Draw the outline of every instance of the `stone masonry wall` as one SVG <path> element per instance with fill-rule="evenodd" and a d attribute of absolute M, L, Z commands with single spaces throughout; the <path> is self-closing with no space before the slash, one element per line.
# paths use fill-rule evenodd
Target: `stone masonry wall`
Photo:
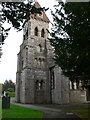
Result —
<path fill-rule="evenodd" d="M 55 79 L 55 89 L 53 89 L 52 93 L 53 91 L 52 98 L 52 103 L 60 104 L 64 104 L 69 103 L 69 82 L 68 78 L 63 75 L 62 76 L 62 71 L 60 67 L 58 66 L 57 65 L 54 69 Z"/>
<path fill-rule="evenodd" d="M 45 33 L 45 39 L 47 39 L 48 35 L 47 29 L 49 28 L 49 24 L 46 22 L 38 20 L 31 18 L 30 21 L 30 28 L 31 32 L 30 30 L 30 36 L 34 36 L 35 38 L 34 31 L 35 27 L 39 28 L 38 29 L 38 38 L 42 37 L 41 36 L 41 31 L 44 27 Z"/>
<path fill-rule="evenodd" d="M 52 103 L 61 104 L 62 103 L 61 92 L 61 69 L 59 67 L 55 67 L 54 69 L 55 79 L 54 77 L 55 81 L 55 89 L 52 90 Z"/>
<path fill-rule="evenodd" d="M 70 90 L 70 103 L 85 103 L 86 101 L 86 91 L 82 90 Z"/>

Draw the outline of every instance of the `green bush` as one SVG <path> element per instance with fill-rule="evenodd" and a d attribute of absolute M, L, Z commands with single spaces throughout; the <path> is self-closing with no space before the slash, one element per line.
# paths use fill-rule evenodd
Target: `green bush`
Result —
<path fill-rule="evenodd" d="M 8 88 L 7 91 L 10 92 L 14 92 L 14 88 Z"/>
<path fill-rule="evenodd" d="M 10 96 L 11 97 L 15 97 L 15 92 L 7 92 Z"/>

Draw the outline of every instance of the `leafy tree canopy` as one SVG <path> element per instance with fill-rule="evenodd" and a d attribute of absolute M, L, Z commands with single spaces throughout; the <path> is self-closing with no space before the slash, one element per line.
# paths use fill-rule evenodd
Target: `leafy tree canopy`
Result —
<path fill-rule="evenodd" d="M 85 3 L 79 2 L 68 3 L 70 2 L 63 4 L 65 3 L 58 2 L 58 5 L 55 5 L 55 12 L 56 13 L 52 12 L 53 18 L 53 25 L 51 34 L 52 38 L 50 40 L 51 44 L 54 48 L 55 55 L 54 58 L 55 62 L 62 68 L 63 74 L 67 76 L 71 80 L 73 81 L 78 80 L 78 81 L 81 80 L 84 82 L 84 85 L 87 84 L 87 81 L 90 80 L 90 38 L 89 34 L 90 26 L 90 6 L 89 2 Z"/>
<path fill-rule="evenodd" d="M 1 3 L 1 7 L 2 9 L 0 13 L 1 17 L 0 23 L 1 31 L 0 35 L 2 38 L 2 43 L 8 35 L 8 32 L 11 28 L 10 27 L 6 29 L 3 27 L 3 25 L 5 22 L 6 21 L 9 23 L 15 28 L 19 31 L 22 30 L 23 25 L 29 20 L 30 14 L 39 13 L 41 13 L 41 11 L 46 10 L 48 9 L 42 8 L 37 8 L 32 4 L 33 2 L 28 1 L 26 4 L 25 0 L 23 1 L 25 2 L 3 2 Z"/>
<path fill-rule="evenodd" d="M 3 91 L 7 91 L 14 92 L 15 90 L 15 83 L 11 80 L 7 81 L 9 80 L 6 80 L 3 85 Z"/>

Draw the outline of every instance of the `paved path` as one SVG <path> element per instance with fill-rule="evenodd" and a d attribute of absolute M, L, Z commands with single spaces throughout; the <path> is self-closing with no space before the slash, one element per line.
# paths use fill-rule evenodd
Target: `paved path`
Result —
<path fill-rule="evenodd" d="M 33 104 L 35 105 L 31 104 L 25 104 L 15 103 L 14 101 L 10 103 L 20 106 L 22 106 L 28 108 L 32 108 L 38 110 L 40 110 L 44 112 L 44 116 L 43 120 L 47 120 L 47 118 L 51 119 L 52 118 L 56 120 L 56 119 L 61 120 L 82 120 L 80 118 L 73 113 L 67 112 L 66 113 L 62 111 L 62 105 L 50 105 L 52 104 L 44 105 L 46 104 L 42 105 L 44 104 Z M 61 106 L 61 108 L 59 107 Z"/>

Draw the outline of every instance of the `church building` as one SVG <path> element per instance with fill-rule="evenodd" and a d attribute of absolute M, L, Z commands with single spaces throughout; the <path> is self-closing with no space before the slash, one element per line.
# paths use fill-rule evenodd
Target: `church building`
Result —
<path fill-rule="evenodd" d="M 86 94 L 86 90 L 81 90 L 80 83 L 78 88 L 76 82 L 74 85 L 74 90 L 72 89 L 72 85 L 68 78 L 63 75 L 60 67 L 54 63 L 53 58 L 53 50 L 48 39 L 49 35 L 47 30 L 49 29 L 49 22 L 50 22 L 45 12 L 42 12 L 42 14 L 31 14 L 30 17 L 29 21 L 24 25 L 23 30 L 23 42 L 20 47 L 20 51 L 18 54 L 17 68 L 16 79 L 16 102 L 25 103 L 49 103 L 64 104 L 78 102 L 85 102 L 87 101 Z M 35 5 L 38 9 L 40 6 L 40 5 L 36 0 Z"/>

